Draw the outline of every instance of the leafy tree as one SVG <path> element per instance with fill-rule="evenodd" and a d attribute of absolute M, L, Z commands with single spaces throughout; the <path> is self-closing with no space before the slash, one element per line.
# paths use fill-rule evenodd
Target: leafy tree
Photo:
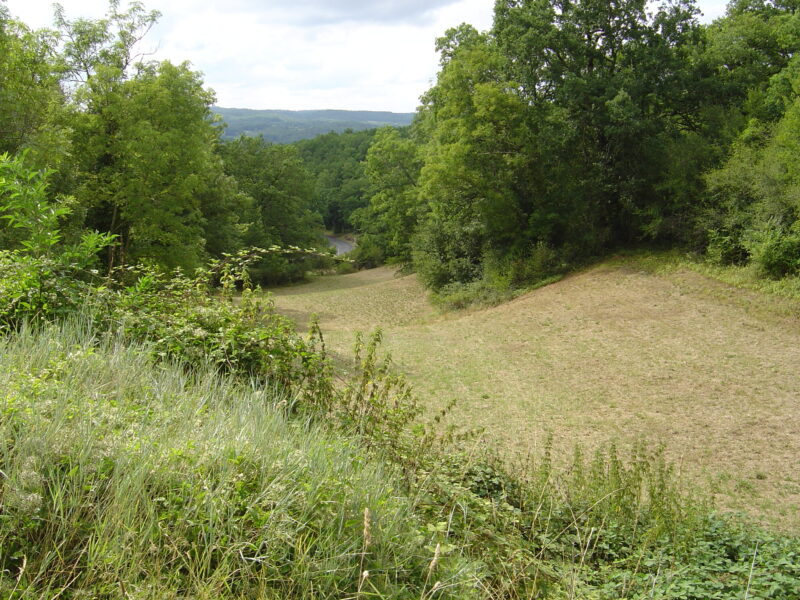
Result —
<path fill-rule="evenodd" d="M 196 269 L 208 255 L 216 256 L 240 248 L 243 230 L 235 213 L 248 203 L 225 175 L 216 148 L 220 133 L 210 113 L 214 94 L 204 89 L 200 75 L 184 64 L 142 62 L 136 52 L 137 45 L 158 19 L 157 11 L 147 11 L 136 1 L 123 11 L 118 0 L 111 0 L 106 19 L 68 21 L 61 6 L 56 7 L 56 21 L 63 43 L 59 60 L 65 88 L 71 100 L 74 162 L 70 185 L 82 202 L 88 226 L 117 236 L 119 244 L 108 249 L 107 267 L 144 259 L 166 268 Z"/>
<path fill-rule="evenodd" d="M 213 96 L 203 88 L 200 76 L 185 65 L 176 66 L 166 62 L 157 65 L 142 66 L 135 77 L 125 81 L 117 80 L 114 69 L 100 69 L 86 84 L 87 109 L 76 116 L 75 143 L 79 160 L 79 194 L 90 203 L 89 223 L 94 227 L 118 235 L 120 242 L 109 258 L 109 266 L 145 258 L 169 268 L 180 267 L 190 269 L 198 267 L 204 255 L 204 217 L 200 200 L 201 193 L 220 165 L 213 151 L 218 134 L 209 118 Z"/>
<path fill-rule="evenodd" d="M 157 22 L 161 14 L 157 11 L 146 11 L 142 2 L 134 1 L 129 4 L 127 11 L 120 11 L 120 0 L 109 0 L 109 8 L 106 18 L 97 20 L 87 19 L 68 20 L 62 5 L 55 4 L 55 23 L 63 42 L 61 53 L 61 66 L 66 82 L 72 85 L 73 90 L 80 92 L 80 84 L 86 84 L 101 71 L 106 79 L 121 81 L 129 78 L 143 66 L 140 55 L 135 53 L 137 45 Z M 77 93 L 78 100 L 83 99 L 82 95 Z"/>
<path fill-rule="evenodd" d="M 365 170 L 369 183 L 370 198 L 368 206 L 353 212 L 352 220 L 364 234 L 360 238 L 356 261 L 376 262 L 388 258 L 407 264 L 411 262 L 411 236 L 417 225 L 420 211 L 417 186 L 422 161 L 418 144 L 398 129 L 388 127 L 378 130 L 366 156 Z"/>
<path fill-rule="evenodd" d="M 296 143 L 304 163 L 315 179 L 315 209 L 322 214 L 326 228 L 338 233 L 349 230 L 354 226 L 350 219 L 354 211 L 367 205 L 369 196 L 369 182 L 364 170 L 364 161 L 375 134 L 375 130 L 355 131 L 349 130 L 342 133 L 333 132 Z"/>
<path fill-rule="evenodd" d="M 249 138 L 243 136 L 234 141 L 223 143 L 220 148 L 226 174 L 234 178 L 242 192 L 253 200 L 246 218 L 249 225 L 243 236 L 245 244 L 263 247 L 274 245 L 310 248 L 324 245 L 320 233 L 322 226 L 321 216 L 313 210 L 313 181 L 295 147 L 269 144 L 262 138 Z M 261 283 L 273 283 L 303 277 L 306 261 L 304 257 L 298 262 L 286 257 L 272 256 L 258 263 L 256 270 L 257 278 Z"/>
<path fill-rule="evenodd" d="M 0 152 L 16 153 L 24 149 L 28 150 L 26 157 L 31 164 L 41 167 L 58 165 L 67 152 L 68 145 L 63 120 L 63 98 L 55 65 L 57 40 L 54 33 L 46 31 L 33 32 L 23 24 L 11 19 L 5 7 L 0 5 Z"/>
<path fill-rule="evenodd" d="M 493 31 L 483 35 L 466 24 L 449 31 L 438 42 L 442 67 L 435 86 L 427 93 L 416 131 L 426 139 L 418 193 L 425 209 L 416 242 L 415 264 L 429 285 L 436 287 L 486 276 L 487 269 L 505 269 L 515 261 L 542 255 L 542 248 L 554 248 L 565 260 L 595 254 L 612 245 L 634 242 L 644 237 L 672 240 L 687 239 L 694 204 L 703 184 L 701 172 L 721 156 L 709 150 L 718 139 L 706 135 L 724 111 L 704 113 L 709 97 L 710 59 L 703 52 L 703 34 L 692 2 L 671 1 L 650 15 L 643 0 L 609 3 L 598 0 L 500 0 L 496 5 Z"/>

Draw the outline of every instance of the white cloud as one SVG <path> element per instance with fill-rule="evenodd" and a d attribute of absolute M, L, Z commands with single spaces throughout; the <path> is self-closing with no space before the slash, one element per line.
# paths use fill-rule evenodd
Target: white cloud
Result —
<path fill-rule="evenodd" d="M 439 66 L 434 47 L 435 40 L 447 29 L 467 21 L 482 30 L 490 28 L 494 0 L 208 0 L 145 0 L 146 7 L 163 13 L 159 24 L 149 35 L 143 49 L 158 49 L 153 58 L 180 62 L 188 59 L 194 68 L 203 72 L 206 84 L 215 90 L 221 106 L 256 108 L 313 109 L 330 108 L 411 112 L 416 108 L 419 96 L 429 88 Z M 52 6 L 40 0 L 6 0 L 11 13 L 34 28 L 52 25 Z M 107 0 L 61 0 L 68 18 L 101 18 L 106 13 Z M 724 0 L 704 0 L 701 4 L 709 19 L 724 13 Z"/>

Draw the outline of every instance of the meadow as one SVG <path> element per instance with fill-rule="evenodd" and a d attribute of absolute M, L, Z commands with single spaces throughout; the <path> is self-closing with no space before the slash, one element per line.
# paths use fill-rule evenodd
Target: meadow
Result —
<path fill-rule="evenodd" d="M 779 529 L 796 530 L 800 525 L 800 385 L 796 374 L 800 360 L 800 301 L 733 285 L 674 255 L 615 257 L 495 307 L 441 313 L 433 307 L 415 275 L 403 275 L 390 267 L 316 279 L 310 283 L 271 290 L 277 309 L 304 325 L 317 314 L 329 351 L 342 358 L 350 355 L 355 331 L 383 330 L 385 347 L 426 406 L 436 410 L 454 399 L 457 403 L 449 418 L 454 422 L 484 428 L 487 442 L 498 447 L 509 462 L 519 464 L 541 453 L 551 435 L 556 457 L 571 457 L 576 444 L 588 451 L 614 443 L 624 447 L 641 442 L 653 447 L 662 445 L 679 473 L 712 497 L 719 508 L 745 512 Z"/>

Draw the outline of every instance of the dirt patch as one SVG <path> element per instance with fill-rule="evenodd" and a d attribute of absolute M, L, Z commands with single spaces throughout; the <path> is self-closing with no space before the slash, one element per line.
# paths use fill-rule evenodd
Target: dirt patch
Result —
<path fill-rule="evenodd" d="M 400 277 L 387 268 L 323 279 L 307 285 L 276 291 L 276 306 L 302 323 L 316 311 L 333 350 L 345 354 L 352 344 L 353 330 L 384 329 L 385 345 L 425 401 L 435 408 L 456 397 L 458 404 L 454 416 L 460 422 L 485 428 L 490 439 L 503 446 L 509 455 L 536 452 L 551 431 L 560 454 L 569 456 L 576 442 L 590 448 L 615 441 L 623 444 L 642 439 L 664 446 L 683 472 L 711 487 L 724 506 L 750 511 L 782 526 L 797 529 L 800 522 L 800 320 L 786 314 L 785 301 L 773 311 L 769 297 L 727 286 L 691 271 L 679 270 L 655 275 L 618 262 L 596 267 L 497 307 L 473 312 L 437 315 L 414 276 Z"/>

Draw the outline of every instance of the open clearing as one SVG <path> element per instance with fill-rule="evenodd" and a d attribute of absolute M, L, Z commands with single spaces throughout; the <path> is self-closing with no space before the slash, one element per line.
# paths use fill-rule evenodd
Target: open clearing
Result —
<path fill-rule="evenodd" d="M 616 441 L 621 447 L 638 440 L 665 445 L 669 456 L 682 472 L 710 487 L 722 507 L 747 511 L 786 530 L 800 528 L 800 375 L 800 304 L 734 288 L 683 268 L 658 273 L 646 272 L 634 258 L 604 263 L 494 308 L 441 315 L 427 302 L 426 294 L 414 276 L 398 276 L 391 267 L 321 278 L 312 283 L 273 290 L 276 307 L 303 326 L 317 313 L 330 350 L 340 358 L 350 356 L 354 332 L 383 328 L 384 346 L 415 387 L 422 402 L 435 409 L 454 398 L 458 401 L 453 417 L 461 424 L 485 428 L 487 439 L 499 445 L 509 457 L 539 452 L 551 431 L 557 456 L 571 456 L 575 443 L 590 448 Z"/>

